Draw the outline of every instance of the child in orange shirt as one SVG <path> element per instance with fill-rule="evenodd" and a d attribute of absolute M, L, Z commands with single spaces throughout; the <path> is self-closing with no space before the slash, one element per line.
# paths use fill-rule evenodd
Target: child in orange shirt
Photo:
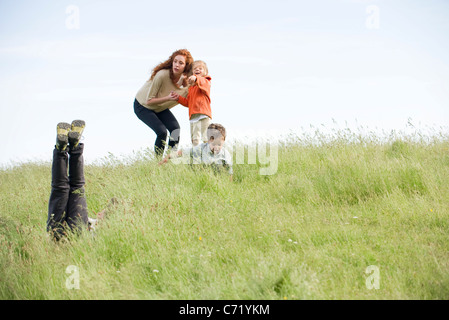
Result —
<path fill-rule="evenodd" d="M 189 116 L 191 132 L 191 138 L 193 146 L 198 145 L 201 141 L 205 143 L 208 141 L 207 134 L 207 129 L 211 122 L 212 117 L 211 112 L 211 103 L 210 94 L 211 78 L 208 74 L 208 70 L 206 62 L 199 60 L 193 62 L 192 69 L 193 75 L 188 78 L 189 90 L 186 98 L 179 96 L 178 101 L 181 104 L 189 108 Z"/>

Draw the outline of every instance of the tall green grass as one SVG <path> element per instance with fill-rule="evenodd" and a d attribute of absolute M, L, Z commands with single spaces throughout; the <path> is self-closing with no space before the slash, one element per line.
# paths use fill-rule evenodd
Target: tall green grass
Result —
<path fill-rule="evenodd" d="M 224 174 L 216 174 L 211 170 L 170 163 L 159 167 L 148 151 L 136 154 L 124 162 L 111 155 L 98 163 L 86 165 L 86 191 L 91 218 L 108 206 L 111 198 L 116 198 L 94 235 L 88 232 L 57 245 L 49 240 L 45 232 L 50 184 L 50 163 L 30 163 L 0 170 L 0 299 L 449 299 L 449 140 L 447 135 L 440 133 L 431 137 L 413 136 L 392 136 L 382 139 L 374 135 L 362 136 L 343 129 L 330 135 L 290 136 L 278 143 L 278 168 L 274 175 L 260 175 L 263 164 L 235 163 L 233 182 Z M 367 266 L 376 266 L 379 272 L 379 289 L 369 288 Z M 66 272 L 69 266 L 76 266 L 79 277 L 79 289 L 70 289 L 67 285 L 75 274 Z"/>

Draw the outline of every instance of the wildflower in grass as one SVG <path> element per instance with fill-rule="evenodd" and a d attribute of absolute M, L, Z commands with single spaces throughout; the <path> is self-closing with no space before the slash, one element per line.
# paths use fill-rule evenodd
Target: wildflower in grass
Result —
<path fill-rule="evenodd" d="M 202 237 L 200 235 L 198 239 L 201 241 L 202 241 Z"/>

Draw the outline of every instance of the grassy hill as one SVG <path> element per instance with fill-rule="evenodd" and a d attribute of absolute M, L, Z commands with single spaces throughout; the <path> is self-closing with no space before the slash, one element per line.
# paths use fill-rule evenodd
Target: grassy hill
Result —
<path fill-rule="evenodd" d="M 90 217 L 107 207 L 107 217 L 97 228 L 94 235 L 88 232 L 67 242 L 56 244 L 49 240 L 45 232 L 50 184 L 50 163 L 31 163 L 0 170 L 0 299 L 364 299 L 449 299 L 449 138 L 442 134 L 429 138 L 416 136 L 379 139 L 374 136 L 361 137 L 346 131 L 329 137 L 290 137 L 276 146 L 277 162 L 274 174 L 260 175 L 266 164 L 257 157 L 256 163 L 251 163 L 250 149 L 245 149 L 245 158 L 235 164 L 233 181 L 225 174 L 216 174 L 211 170 L 170 163 L 160 167 L 146 151 L 125 162 L 111 156 L 98 163 L 86 166 L 86 188 Z M 117 201 L 108 207 L 112 197 Z"/>

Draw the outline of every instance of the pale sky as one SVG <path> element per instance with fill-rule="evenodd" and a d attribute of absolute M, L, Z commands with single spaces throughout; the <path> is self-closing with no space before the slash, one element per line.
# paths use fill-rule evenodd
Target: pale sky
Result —
<path fill-rule="evenodd" d="M 58 122 L 84 118 L 87 124 L 84 136 L 86 162 L 93 162 L 112 153 L 119 158 L 148 147 L 153 150 L 155 134 L 134 115 L 133 106 L 135 94 L 148 78 L 153 67 L 166 59 L 177 49 L 187 48 L 195 58 L 207 62 L 212 80 L 212 105 L 213 121 L 223 124 L 227 128 L 230 140 L 270 134 L 279 135 L 302 131 L 311 126 L 326 128 L 334 126 L 354 128 L 360 126 L 388 131 L 404 129 L 410 119 L 418 127 L 448 132 L 449 119 L 449 0 L 349 0 L 205 1 L 31 0 L 0 0 L 0 166 L 29 161 L 51 160 Z M 181 126 L 181 144 L 189 144 L 190 134 L 187 109 L 180 104 L 172 109 Z"/>

